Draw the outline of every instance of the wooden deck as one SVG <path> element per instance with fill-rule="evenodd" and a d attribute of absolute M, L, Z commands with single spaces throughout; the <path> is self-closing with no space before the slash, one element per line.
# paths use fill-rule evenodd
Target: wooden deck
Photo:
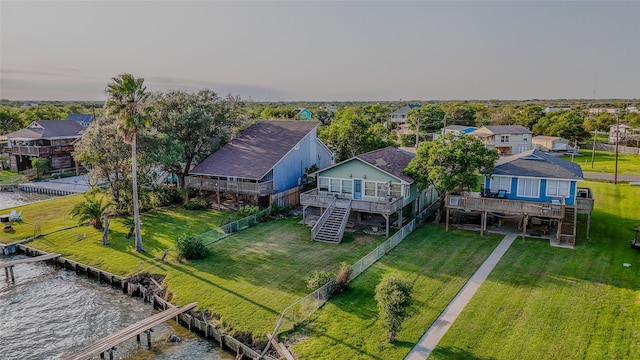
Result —
<path fill-rule="evenodd" d="M 12 260 L 7 262 L 1 263 L 0 264 L 0 268 L 8 268 L 18 264 L 31 263 L 35 262 L 48 260 L 56 258 L 62 256 L 59 254 L 55 253 L 51 253 L 49 254 L 43 255 L 35 257 L 26 258 L 17 260 Z"/>
<path fill-rule="evenodd" d="M 151 329 L 166 321 L 179 315 L 197 306 L 196 301 L 179 308 L 171 308 L 138 322 L 107 337 L 102 339 L 95 343 L 66 356 L 61 357 L 61 359 L 68 360 L 83 360 L 98 356 L 112 349 L 119 344 Z"/>
<path fill-rule="evenodd" d="M 445 205 L 447 208 L 477 211 L 484 211 L 516 215 L 525 214 L 532 216 L 560 219 L 564 219 L 565 205 L 538 202 L 514 200 L 504 199 L 488 198 L 476 196 L 468 196 L 447 194 Z"/>
<path fill-rule="evenodd" d="M 377 202 L 361 200 L 351 199 L 351 210 L 361 212 L 381 214 L 389 215 L 402 209 L 404 198 L 401 197 L 396 199 L 394 198 L 391 202 L 386 199 Z M 328 196 L 318 195 L 318 189 L 313 189 L 311 190 L 300 194 L 300 201 L 302 206 L 310 206 L 322 208 L 326 208 L 336 197 L 332 195 Z"/>

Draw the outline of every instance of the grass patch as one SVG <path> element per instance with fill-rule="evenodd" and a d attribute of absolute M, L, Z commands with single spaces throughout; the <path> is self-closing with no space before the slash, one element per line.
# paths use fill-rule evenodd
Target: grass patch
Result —
<path fill-rule="evenodd" d="M 433 322 L 492 251 L 502 237 L 497 235 L 480 237 L 478 233 L 456 230 L 445 232 L 442 227 L 428 226 L 416 230 L 394 249 L 351 283 L 349 290 L 336 296 L 311 317 L 306 326 L 289 335 L 290 340 L 298 342 L 292 348 L 300 359 L 400 359 L 407 354 L 429 326 Z M 395 344 L 385 343 L 386 331 L 379 320 L 375 298 L 375 287 L 383 276 L 391 273 L 412 283 L 414 304 L 409 318 L 405 321 L 403 330 L 398 332 Z"/>
<path fill-rule="evenodd" d="M 595 152 L 594 162 L 592 168 L 591 161 L 592 151 L 587 149 L 583 149 L 578 152 L 584 156 L 574 157 L 574 162 L 580 165 L 583 171 L 601 173 L 609 173 L 613 174 L 615 170 L 615 152 L 599 151 Z M 640 174 L 640 156 L 636 155 L 624 154 L 618 153 L 618 173 L 626 175 L 636 175 Z M 571 162 L 571 157 L 563 156 L 562 158 Z"/>
<path fill-rule="evenodd" d="M 575 250 L 551 248 L 546 242 L 516 241 L 511 247 L 431 355 L 432 359 L 471 358 L 504 359 L 561 359 L 578 358 L 601 359 L 623 359 L 640 358 L 640 349 L 637 345 L 640 341 L 640 297 L 637 290 L 640 286 L 637 268 L 640 264 L 640 252 L 629 248 L 629 242 L 633 236 L 632 227 L 640 225 L 637 205 L 640 201 L 640 189 L 629 186 L 590 182 L 587 184 L 595 193 L 595 209 L 592 220 L 591 239 L 579 241 Z M 625 262 L 633 264 L 631 268 L 622 267 Z"/>
<path fill-rule="evenodd" d="M 24 175 L 9 171 L 10 170 L 0 170 L 0 184 L 9 184 L 22 182 L 26 181 L 26 177 Z"/>

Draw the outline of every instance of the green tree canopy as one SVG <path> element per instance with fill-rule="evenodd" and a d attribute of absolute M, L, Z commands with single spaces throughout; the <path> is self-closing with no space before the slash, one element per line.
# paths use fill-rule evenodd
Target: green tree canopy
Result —
<path fill-rule="evenodd" d="M 93 196 L 85 195 L 85 200 L 75 205 L 69 213 L 74 217 L 78 217 L 79 224 L 88 223 L 94 226 L 95 229 L 103 229 L 103 215 L 111 205 L 110 203 L 103 204 L 103 198 L 97 199 Z"/>
<path fill-rule="evenodd" d="M 616 123 L 616 119 L 613 114 L 605 113 L 601 113 L 593 118 L 591 117 L 586 119 L 583 124 L 586 131 L 593 131 L 606 132 L 609 130 L 610 126 Z"/>
<path fill-rule="evenodd" d="M 524 126 L 530 129 L 544 116 L 543 108 L 539 105 L 527 105 L 523 107 L 516 110 L 513 114 L 514 123 L 520 125 Z"/>
<path fill-rule="evenodd" d="M 385 327 L 389 332 L 388 338 L 391 343 L 395 340 L 395 333 L 400 330 L 403 322 L 409 315 L 409 308 L 412 303 L 411 292 L 412 294 L 412 288 L 411 284 L 392 275 L 385 276 L 375 288 L 375 300 L 377 301 L 380 317 Z"/>
<path fill-rule="evenodd" d="M 408 175 L 412 176 L 417 183 L 420 191 L 432 185 L 440 192 L 448 192 L 458 189 L 474 187 L 477 183 L 479 174 L 489 176 L 493 171 L 498 155 L 495 151 L 487 149 L 480 140 L 468 135 L 453 136 L 452 134 L 447 134 L 434 141 L 422 143 L 418 149 L 416 157 L 411 161 L 404 172 Z"/>
<path fill-rule="evenodd" d="M 177 174 L 180 187 L 184 187 L 184 179 L 192 167 L 192 163 L 201 161 L 216 150 L 236 133 L 244 122 L 240 120 L 235 109 L 240 106 L 237 99 L 232 97 L 221 98 L 214 92 L 210 90 L 202 90 L 197 93 L 191 93 L 181 90 L 176 90 L 166 93 L 159 93 L 152 96 L 150 101 L 155 110 L 152 117 L 153 137 L 150 141 L 154 159 L 167 171 Z"/>
<path fill-rule="evenodd" d="M 434 132 L 440 129 L 444 126 L 445 112 L 440 105 L 429 104 L 421 107 L 416 107 L 410 110 L 407 115 L 407 124 L 409 125 L 409 129 L 415 130 L 417 120 L 420 124 L 420 131 L 430 132 Z"/>
<path fill-rule="evenodd" d="M 43 106 L 33 106 L 26 109 L 22 111 L 22 116 L 26 123 L 31 123 L 32 121 L 43 120 L 51 120 L 66 119 L 69 113 L 66 108 L 52 105 L 47 105 Z"/>
<path fill-rule="evenodd" d="M 589 138 L 590 134 L 585 128 L 584 123 L 585 121 L 583 113 L 577 110 L 571 110 L 567 111 L 561 111 L 548 114 L 543 118 L 533 127 L 532 132 L 537 135 L 558 136 L 569 140 L 573 143 L 574 141 L 581 142 L 585 139 Z"/>
<path fill-rule="evenodd" d="M 6 106 L 0 106 L 0 135 L 9 133 L 23 128 L 27 125 L 21 116 L 20 111 L 14 108 Z"/>
<path fill-rule="evenodd" d="M 475 111 L 472 106 L 461 103 L 453 103 L 448 105 L 446 109 L 447 123 L 452 124 L 470 126 L 476 126 L 476 122 Z"/>

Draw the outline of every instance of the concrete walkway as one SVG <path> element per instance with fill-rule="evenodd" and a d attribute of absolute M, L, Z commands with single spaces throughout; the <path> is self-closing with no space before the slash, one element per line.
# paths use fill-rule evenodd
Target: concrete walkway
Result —
<path fill-rule="evenodd" d="M 606 180 L 613 181 L 614 177 L 614 174 L 608 173 L 599 173 L 589 172 L 583 171 L 583 173 L 585 180 L 591 179 L 602 180 Z M 624 175 L 618 174 L 618 181 L 633 182 L 640 182 L 640 176 L 632 175 Z"/>
<path fill-rule="evenodd" d="M 415 346 L 405 358 L 405 360 L 423 360 L 429 357 L 431 353 L 470 300 L 511 245 L 519 234 L 511 233 L 506 235 L 490 255 L 467 282 L 456 296 L 448 305 Z"/>

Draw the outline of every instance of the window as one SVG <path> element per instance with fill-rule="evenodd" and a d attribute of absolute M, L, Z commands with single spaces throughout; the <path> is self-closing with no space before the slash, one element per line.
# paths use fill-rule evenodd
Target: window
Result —
<path fill-rule="evenodd" d="M 339 193 L 341 189 L 341 183 L 340 179 L 330 179 L 330 191 L 333 192 Z"/>
<path fill-rule="evenodd" d="M 547 180 L 546 195 L 552 197 L 563 197 L 567 198 L 570 194 L 570 182 L 561 180 Z"/>
<path fill-rule="evenodd" d="M 528 141 L 528 134 L 523 134 L 523 141 Z"/>
<path fill-rule="evenodd" d="M 329 179 L 327 178 L 321 177 L 318 179 L 319 187 L 319 191 L 323 191 L 328 192 L 329 190 Z"/>
<path fill-rule="evenodd" d="M 342 190 L 341 192 L 345 194 L 351 194 L 352 192 L 352 180 L 342 180 Z"/>
<path fill-rule="evenodd" d="M 538 198 L 539 196 L 539 189 L 540 181 L 539 179 L 519 178 L 518 181 L 518 186 L 517 195 L 521 197 Z"/>
<path fill-rule="evenodd" d="M 402 186 L 399 184 L 392 184 L 391 187 L 391 196 L 393 196 L 395 198 L 400 198 L 402 195 Z"/>
<path fill-rule="evenodd" d="M 520 144 L 519 146 L 518 153 L 521 153 L 525 152 L 529 150 L 529 146 L 526 144 Z"/>
<path fill-rule="evenodd" d="M 497 192 L 500 190 L 505 190 L 507 194 L 508 193 L 511 193 L 511 177 L 495 176 L 490 179 L 490 188 L 491 192 Z"/>
<path fill-rule="evenodd" d="M 510 136 L 508 135 L 501 135 L 500 140 L 501 143 L 508 143 L 510 140 Z"/>
<path fill-rule="evenodd" d="M 376 196 L 376 184 L 375 182 L 365 181 L 365 196 Z"/>

